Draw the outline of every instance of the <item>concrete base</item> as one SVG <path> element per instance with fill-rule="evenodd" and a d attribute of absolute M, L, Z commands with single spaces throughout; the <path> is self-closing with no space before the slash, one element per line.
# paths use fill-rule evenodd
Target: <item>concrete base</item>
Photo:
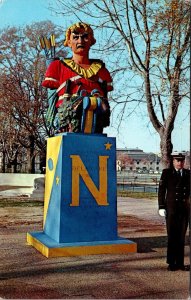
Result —
<path fill-rule="evenodd" d="M 68 243 L 58 243 L 52 239 L 43 232 L 34 232 L 30 233 L 27 233 L 27 243 L 37 249 L 41 253 L 48 258 L 50 257 L 69 256 L 91 255 L 98 254 L 108 254 L 137 253 L 137 244 L 127 239 L 123 238 L 118 238 L 117 240 L 105 241 L 86 242 Z"/>

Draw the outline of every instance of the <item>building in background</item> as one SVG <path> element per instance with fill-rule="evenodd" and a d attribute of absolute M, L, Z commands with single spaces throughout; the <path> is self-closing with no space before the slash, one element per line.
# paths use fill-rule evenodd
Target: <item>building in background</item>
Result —
<path fill-rule="evenodd" d="M 160 153 L 146 152 L 138 148 L 127 148 L 123 149 L 117 149 L 117 171 L 121 171 L 124 170 L 130 172 L 147 173 L 154 174 L 161 173 L 163 168 L 161 161 Z M 190 152 L 185 152 L 186 156 L 185 165 L 186 168 L 190 168 Z"/>

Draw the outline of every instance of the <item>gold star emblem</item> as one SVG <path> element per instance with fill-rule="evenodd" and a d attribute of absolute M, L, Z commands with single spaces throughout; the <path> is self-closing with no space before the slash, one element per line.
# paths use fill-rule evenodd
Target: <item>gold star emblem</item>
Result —
<path fill-rule="evenodd" d="M 106 150 L 111 150 L 112 143 L 111 145 L 108 141 L 106 144 L 104 144 Z"/>
<path fill-rule="evenodd" d="M 57 175 L 56 180 L 56 185 L 58 185 L 60 181 L 60 179 Z"/>

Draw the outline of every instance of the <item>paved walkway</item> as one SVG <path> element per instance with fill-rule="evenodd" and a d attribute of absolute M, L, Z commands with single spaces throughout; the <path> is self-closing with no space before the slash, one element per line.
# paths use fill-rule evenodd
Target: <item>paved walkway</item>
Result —
<path fill-rule="evenodd" d="M 132 239 L 138 243 L 138 253 L 122 255 L 97 255 L 73 257 L 63 257 L 47 259 L 38 252 L 32 247 L 26 245 L 26 232 L 42 230 L 42 223 L 43 207 L 14 207 L 0 208 L 0 222 L 1 230 L 0 237 L 1 241 L 0 246 L 1 259 L 0 264 L 0 297 L 4 299 L 189 299 L 189 273 L 180 271 L 172 272 L 168 272 L 166 269 L 165 257 L 166 253 L 166 233 L 163 219 L 157 215 L 157 204 L 155 200 L 123 198 L 118 198 L 118 221 L 119 235 Z M 189 248 L 187 244 L 185 262 L 189 264 Z"/>

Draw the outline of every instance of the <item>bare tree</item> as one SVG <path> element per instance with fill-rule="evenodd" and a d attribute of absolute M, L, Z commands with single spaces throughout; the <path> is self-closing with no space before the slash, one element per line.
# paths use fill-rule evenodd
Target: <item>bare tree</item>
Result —
<path fill-rule="evenodd" d="M 17 167 L 19 163 L 18 158 L 21 146 L 18 141 L 18 129 L 13 118 L 7 113 L 5 117 L 5 115 L 1 113 L 0 116 L 0 125 L 1 123 L 0 132 L 0 143 L 1 163 L 1 172 L 5 173 L 6 172 L 8 171 L 8 168 L 12 170 L 15 174 L 17 171 Z"/>
<path fill-rule="evenodd" d="M 0 71 L 1 76 L 0 89 L 1 115 L 6 119 L 9 115 L 15 120 L 12 124 L 12 132 L 17 132 L 17 145 L 25 148 L 27 152 L 28 172 L 33 174 L 35 171 L 35 158 L 38 152 L 44 157 L 46 148 L 45 139 L 49 133 L 44 120 L 44 116 L 47 108 L 47 91 L 41 87 L 41 83 L 43 79 L 46 68 L 46 63 L 44 53 L 41 52 L 39 41 L 39 37 L 42 35 L 48 36 L 54 32 L 57 38 L 60 34 L 58 28 L 51 22 L 48 21 L 44 22 L 37 22 L 23 28 L 10 27 L 3 29 L 0 33 L 0 58 L 1 62 Z M 11 156 L 9 140 L 5 143 L 3 143 L 6 148 L 7 157 Z M 9 135 L 6 136 L 8 139 Z"/>
<path fill-rule="evenodd" d="M 121 152 L 117 153 L 117 159 L 120 163 L 121 169 L 123 170 L 124 168 L 124 171 L 127 167 L 131 166 L 132 167 L 134 166 L 134 162 L 133 158 L 132 158 L 126 153 L 119 153 Z"/>
<path fill-rule="evenodd" d="M 94 50 L 100 54 L 102 50 L 105 56 L 104 60 L 108 58 L 108 62 L 113 72 L 115 91 L 113 95 L 114 108 L 120 105 L 120 113 L 117 119 L 120 121 L 136 110 L 138 106 L 146 105 L 149 120 L 154 128 L 160 136 L 160 145 L 162 160 L 164 167 L 168 167 L 170 162 L 170 154 L 173 148 L 171 135 L 174 128 L 174 124 L 180 103 L 189 97 L 189 90 L 188 86 L 189 78 L 189 36 L 190 32 L 189 5 L 188 1 L 180 0 L 165 0 L 161 1 L 147 0 L 102 0 L 98 1 L 94 0 L 77 0 L 74 2 L 69 2 L 65 0 L 57 0 L 56 12 L 65 15 L 71 14 L 81 21 L 89 21 L 93 27 L 101 32 L 101 46 Z"/>

